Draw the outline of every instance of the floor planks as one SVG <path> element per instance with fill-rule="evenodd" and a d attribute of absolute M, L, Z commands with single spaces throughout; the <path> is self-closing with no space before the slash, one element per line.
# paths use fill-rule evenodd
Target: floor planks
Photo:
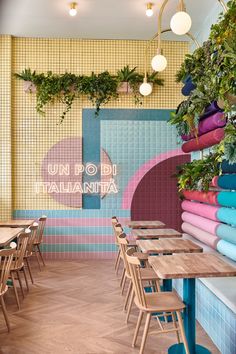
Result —
<path fill-rule="evenodd" d="M 12 327 L 11 334 L 7 334 L 1 310 L 0 313 L 0 354 L 123 354 L 127 353 L 138 354 L 139 348 L 132 348 L 130 344 L 137 318 L 137 310 L 132 311 L 129 325 L 124 323 L 125 315 L 122 311 L 124 297 L 121 296 L 117 278 L 114 273 L 113 261 L 105 260 L 90 260 L 86 261 L 47 261 L 47 267 L 40 273 L 35 265 L 35 285 L 30 285 L 30 292 L 23 301 L 21 310 L 17 311 L 12 289 L 6 294 L 5 299 Z M 176 337 L 172 334 L 166 334 L 161 336 L 150 335 L 147 341 L 145 354 L 162 354 L 167 353 L 167 348 L 172 344 L 176 343 Z M 211 350 L 212 354 L 220 354 L 201 327 L 198 325 L 198 342 Z M 152 328 L 157 327 L 156 321 L 152 320 Z"/>

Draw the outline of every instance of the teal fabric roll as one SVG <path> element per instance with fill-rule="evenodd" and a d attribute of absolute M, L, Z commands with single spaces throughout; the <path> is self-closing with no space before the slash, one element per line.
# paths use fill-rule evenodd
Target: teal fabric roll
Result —
<path fill-rule="evenodd" d="M 217 196 L 217 201 L 219 205 L 223 206 L 236 208 L 236 192 L 219 192 Z"/>
<path fill-rule="evenodd" d="M 229 208 L 222 207 L 217 210 L 217 214 L 216 215 L 219 221 L 223 222 L 230 225 L 236 226 L 236 209 L 230 208 Z"/>
<path fill-rule="evenodd" d="M 236 190 L 236 174 L 230 174 L 226 175 L 222 175 L 218 177 L 217 183 L 220 188 L 225 189 Z"/>
<path fill-rule="evenodd" d="M 228 225 L 223 224 L 219 224 L 221 225 L 218 225 L 216 231 L 216 235 L 223 240 L 224 240 L 236 245 L 236 227 L 232 227 Z"/>
<path fill-rule="evenodd" d="M 232 164 L 229 164 L 228 161 L 224 160 L 223 161 L 221 164 L 221 168 L 223 173 L 236 173 L 236 163 Z"/>
<path fill-rule="evenodd" d="M 236 245 L 233 244 L 224 240 L 220 240 L 217 245 L 217 250 L 224 255 L 233 260 L 236 261 Z"/>

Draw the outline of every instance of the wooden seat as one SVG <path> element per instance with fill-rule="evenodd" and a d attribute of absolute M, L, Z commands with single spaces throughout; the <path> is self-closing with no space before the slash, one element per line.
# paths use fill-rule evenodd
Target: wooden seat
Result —
<path fill-rule="evenodd" d="M 33 253 L 33 249 L 35 241 L 37 236 L 38 228 L 39 224 L 36 222 L 34 222 L 29 228 L 30 231 L 31 229 L 31 232 L 28 239 L 26 250 L 24 257 L 24 263 L 27 267 L 32 284 L 34 283 L 31 266 L 30 263 L 30 258 L 32 257 Z M 26 277 L 26 282 L 27 288 L 29 291 L 29 288 L 27 279 Z"/>
<path fill-rule="evenodd" d="M 146 320 L 140 348 L 139 354 L 143 354 L 152 314 L 161 313 L 161 314 L 156 316 L 160 330 L 156 332 L 158 334 L 172 332 L 176 332 L 178 342 L 180 341 L 179 334 L 181 334 L 186 354 L 190 354 L 187 341 L 185 335 L 181 313 L 185 306 L 178 296 L 175 292 L 167 292 L 145 293 L 143 286 L 143 281 L 141 275 L 141 263 L 137 256 L 135 256 L 135 249 L 130 248 L 126 252 L 126 257 L 130 272 L 135 296 L 135 303 L 139 310 L 139 316 L 136 327 L 132 343 L 133 348 L 135 346 L 144 313 L 146 316 Z M 166 314 L 171 314 L 173 321 L 173 328 L 165 328 L 159 318 L 168 315 Z M 176 316 L 177 314 L 178 324 L 176 321 Z"/>
<path fill-rule="evenodd" d="M 24 265 L 24 257 L 26 250 L 27 246 L 28 238 L 31 232 L 28 228 L 23 232 L 22 232 L 18 235 L 17 242 L 17 246 L 15 254 L 11 264 L 9 277 L 12 281 L 15 296 L 18 308 L 20 309 L 20 303 L 18 294 L 15 280 L 16 278 L 18 279 L 22 295 L 23 299 L 24 298 L 24 294 L 23 287 L 21 279 L 20 271 L 22 270 L 25 278 L 26 280 L 26 277 Z"/>
<path fill-rule="evenodd" d="M 126 322 L 128 322 L 129 317 L 131 309 L 134 299 L 134 292 L 131 274 L 130 272 L 129 265 L 127 260 L 127 256 L 126 252 L 128 249 L 129 242 L 127 238 L 125 233 L 123 233 L 119 235 L 117 239 L 119 243 L 121 251 L 121 254 L 123 258 L 124 262 L 125 276 L 125 280 L 129 280 L 129 285 L 124 304 L 124 312 L 127 308 Z M 151 286 L 154 290 L 159 291 L 160 291 L 159 279 L 158 278 L 156 274 L 153 270 L 152 268 L 140 268 L 140 276 L 143 282 L 147 282 L 147 284 L 145 285 Z M 135 253 L 137 257 L 143 254 L 141 254 L 137 252 Z M 124 286 L 121 289 L 124 290 Z M 123 291 L 122 292 L 123 295 Z"/>
<path fill-rule="evenodd" d="M 47 218 L 48 217 L 44 215 L 38 219 L 38 223 L 39 225 L 33 248 L 33 252 L 36 256 L 37 261 L 39 266 L 40 271 L 41 271 L 40 258 L 42 262 L 45 267 L 45 261 L 44 261 L 42 253 L 40 249 L 40 245 L 42 244 L 43 240 L 43 235 L 46 222 Z"/>
<path fill-rule="evenodd" d="M 7 281 L 9 277 L 11 265 L 12 263 L 13 257 L 16 251 L 16 243 L 12 242 L 11 241 L 10 248 L 8 249 L 1 249 L 0 252 L 0 264 L 1 268 L 0 275 L 0 300 L 1 306 L 6 324 L 8 331 L 10 331 L 10 325 L 4 300 L 4 294 L 7 292 L 8 288 Z"/>

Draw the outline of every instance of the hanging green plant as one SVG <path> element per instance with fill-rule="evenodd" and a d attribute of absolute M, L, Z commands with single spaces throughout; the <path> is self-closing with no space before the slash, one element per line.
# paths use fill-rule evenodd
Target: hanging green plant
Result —
<path fill-rule="evenodd" d="M 82 94 L 86 95 L 95 107 L 96 108 L 95 115 L 98 115 L 100 110 L 100 106 L 109 102 L 110 100 L 118 98 L 117 89 L 117 78 L 108 73 L 110 72 L 106 71 L 99 74 L 92 72 L 91 76 L 84 76 L 79 82 L 78 87 L 78 91 Z"/>
<path fill-rule="evenodd" d="M 225 135 L 223 140 L 214 148 L 217 153 L 221 153 L 224 157 L 229 163 L 229 164 L 233 164 L 236 163 L 236 117 L 232 116 L 229 120 L 224 130 L 225 131 Z"/>
<path fill-rule="evenodd" d="M 177 167 L 177 173 L 176 175 L 178 183 L 178 188 L 179 192 L 186 189 L 189 190 L 202 190 L 206 191 L 209 190 L 213 177 L 218 176 L 221 172 L 220 168 L 220 164 L 222 161 L 222 153 L 215 152 L 210 154 L 202 159 L 198 160 L 193 160 L 192 162 L 183 164 L 183 165 Z"/>

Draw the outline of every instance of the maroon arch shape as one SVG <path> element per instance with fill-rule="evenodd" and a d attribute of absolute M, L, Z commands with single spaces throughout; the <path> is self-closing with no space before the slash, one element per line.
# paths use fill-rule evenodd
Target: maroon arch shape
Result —
<path fill-rule="evenodd" d="M 131 207 L 131 220 L 160 220 L 166 224 L 166 227 L 175 229 L 181 232 L 181 211 L 182 213 L 181 204 L 177 190 L 177 180 L 173 176 L 176 172 L 176 166 L 177 166 L 190 161 L 190 154 L 184 154 L 169 158 L 159 163 L 147 172 L 138 185 L 133 196 Z"/>

